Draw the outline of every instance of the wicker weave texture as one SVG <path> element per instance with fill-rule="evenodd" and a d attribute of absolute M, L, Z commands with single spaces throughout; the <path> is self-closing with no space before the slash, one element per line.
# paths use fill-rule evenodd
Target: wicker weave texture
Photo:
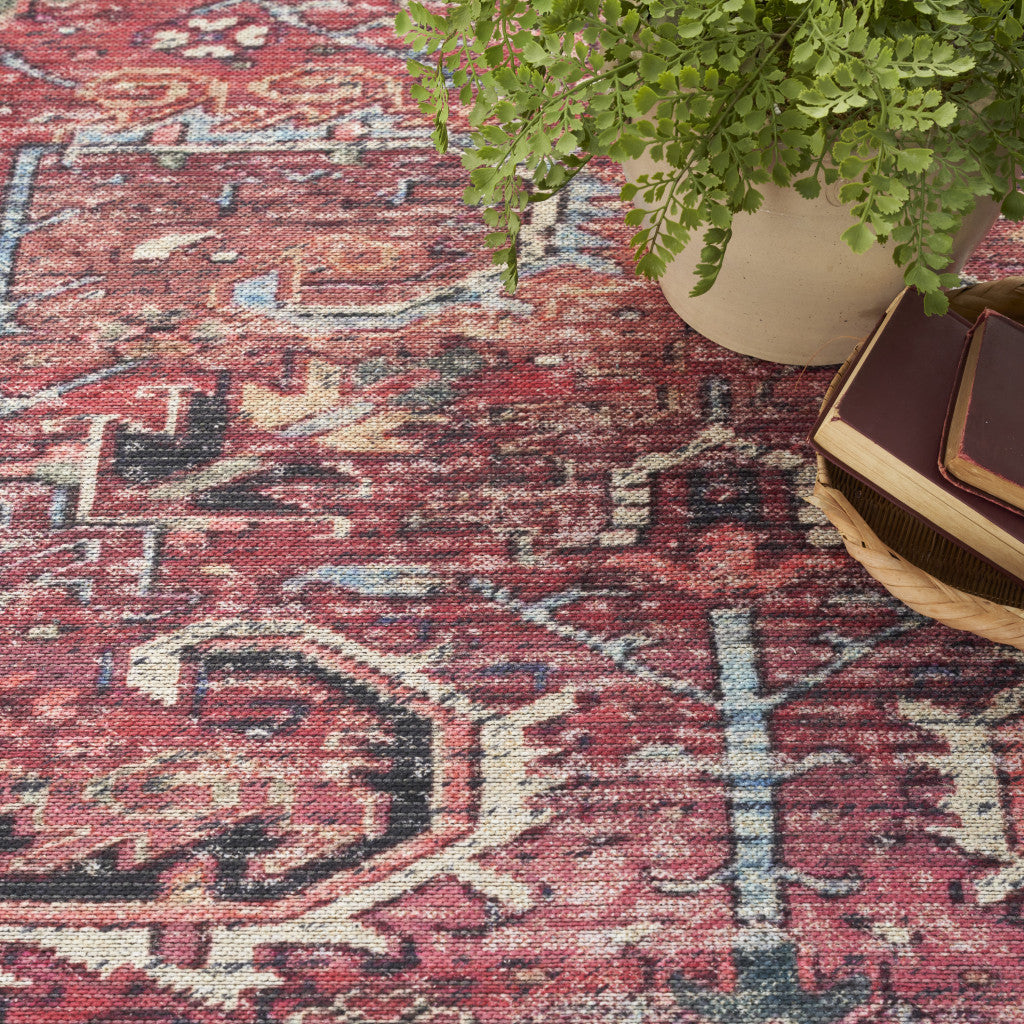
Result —
<path fill-rule="evenodd" d="M 1024 650 L 1024 611 L 1001 605 L 967 594 L 947 585 L 920 569 L 885 546 L 867 525 L 842 493 L 828 484 L 827 466 L 819 459 L 819 472 L 811 502 L 821 509 L 840 534 L 849 554 L 895 597 L 913 610 L 953 628 L 968 631 L 984 638 Z"/>

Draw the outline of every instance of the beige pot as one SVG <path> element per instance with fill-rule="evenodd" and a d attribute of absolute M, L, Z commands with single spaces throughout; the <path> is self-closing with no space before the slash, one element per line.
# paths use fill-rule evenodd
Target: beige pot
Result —
<path fill-rule="evenodd" d="M 688 295 L 696 282 L 694 273 L 702 246 L 700 229 L 689 245 L 670 264 L 659 284 L 671 307 L 696 331 L 725 348 L 749 356 L 786 364 L 825 365 L 841 363 L 874 326 L 904 284 L 901 270 L 892 261 L 892 245 L 877 245 L 863 254 L 854 254 L 839 236 L 853 223 L 848 208 L 837 201 L 838 186 L 827 187 L 816 200 L 807 200 L 793 190 L 759 184 L 765 202 L 756 214 L 736 214 L 724 263 L 714 287 L 697 298 Z M 965 222 L 955 241 L 951 271 L 958 273 L 999 215 L 997 203 L 982 200 Z M 623 163 L 630 181 L 663 167 L 646 156 Z"/>

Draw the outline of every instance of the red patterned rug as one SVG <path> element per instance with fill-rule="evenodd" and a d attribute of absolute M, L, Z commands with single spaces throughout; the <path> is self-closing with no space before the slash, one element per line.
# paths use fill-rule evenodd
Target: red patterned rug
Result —
<path fill-rule="evenodd" d="M 832 371 L 788 368 L 736 358 L 693 334 L 630 268 L 614 166 L 593 166 L 528 226 L 519 294 L 505 297 L 490 267 L 478 213 L 462 208 L 458 156 L 438 158 L 411 102 L 389 0 L 225 0 L 191 8 L 164 0 L 1 0 L 0 5 L 0 600 L 3 636 L 0 772 L 0 1020 L 5 1024 L 918 1024 L 1019 1024 L 1024 1019 L 1023 656 L 909 614 L 850 561 L 807 497 L 814 474 L 805 434 Z M 1000 222 L 969 269 L 978 278 L 1022 272 L 1019 235 Z"/>

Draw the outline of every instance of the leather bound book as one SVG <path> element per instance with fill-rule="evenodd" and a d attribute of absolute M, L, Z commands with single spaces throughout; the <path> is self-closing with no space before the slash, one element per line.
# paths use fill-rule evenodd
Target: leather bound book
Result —
<path fill-rule="evenodd" d="M 988 310 L 980 317 L 971 333 L 965 351 L 958 383 L 950 409 L 940 469 L 951 483 L 962 486 L 1018 511 L 1024 510 L 1024 328 L 1013 320 Z"/>
<path fill-rule="evenodd" d="M 896 298 L 847 370 L 812 431 L 810 442 L 825 457 L 952 541 L 1015 578 L 1024 582 L 1024 517 L 948 481 L 939 470 L 939 459 L 950 401 L 957 382 L 970 323 L 954 313 L 930 317 L 925 314 L 919 293 L 908 288 Z"/>

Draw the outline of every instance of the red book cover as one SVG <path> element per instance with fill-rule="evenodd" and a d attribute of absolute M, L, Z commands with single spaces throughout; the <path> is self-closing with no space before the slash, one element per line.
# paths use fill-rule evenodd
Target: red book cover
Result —
<path fill-rule="evenodd" d="M 1024 508 L 1024 326 L 994 311 L 986 311 L 972 330 L 961 364 L 957 387 L 949 409 L 940 470 L 949 482 L 1000 503 L 1018 513 Z"/>

